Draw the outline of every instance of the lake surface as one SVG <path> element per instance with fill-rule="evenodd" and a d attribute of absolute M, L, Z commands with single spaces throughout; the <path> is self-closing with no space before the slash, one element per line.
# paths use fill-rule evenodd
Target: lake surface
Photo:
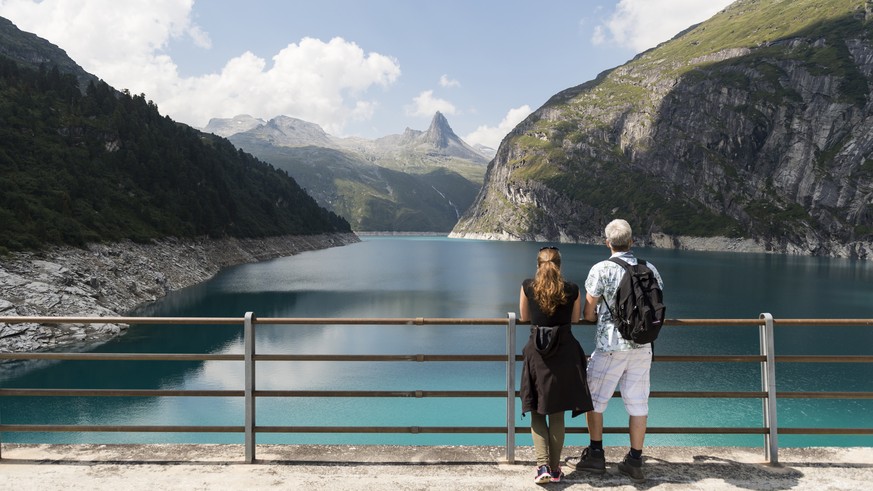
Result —
<path fill-rule="evenodd" d="M 458 240 L 439 237 L 363 237 L 362 243 L 225 269 L 210 281 L 176 292 L 131 314 L 144 316 L 239 317 L 250 310 L 260 317 L 501 317 L 516 311 L 520 282 L 535 272 L 535 256 L 542 243 Z M 692 252 L 639 248 L 636 255 L 656 264 L 664 280 L 669 318 L 756 318 L 765 311 L 779 318 L 873 318 L 873 261 L 756 254 Z M 258 326 L 257 353 L 346 354 L 502 354 L 505 349 L 505 326 L 359 326 L 327 325 L 319 326 Z M 372 426 L 504 426 L 505 400 L 497 398 L 384 398 L 258 398 L 257 425 Z M 258 362 L 258 390 L 504 390 L 505 369 L 502 363 L 322 362 Z M 104 398 L 0 397 L 0 423 L 11 424 L 243 425 L 242 398 L 163 397 L 159 398 L 114 397 Z M 24 372 L 0 366 L 0 383 L 7 387 L 155 389 L 243 389 L 242 362 L 96 362 L 46 362 Z M 234 326 L 188 326 L 134 325 L 122 336 L 93 350 L 105 352 L 242 353 L 242 328 Z M 761 426 L 761 403 L 759 399 L 651 399 L 649 426 Z M 760 370 L 755 363 L 654 363 L 652 390 L 760 391 Z M 655 354 L 754 355 L 759 353 L 757 327 L 670 327 L 661 332 Z M 873 363 L 779 363 L 776 369 L 778 391 L 873 391 Z M 776 354 L 873 355 L 873 329 L 865 327 L 783 327 L 776 327 Z M 777 406 L 779 427 L 873 427 L 873 400 L 780 399 Z M 423 434 L 260 434 L 258 443 L 504 444 L 505 435 Z M 242 434 L 3 433 L 3 442 L 242 442 Z M 609 256 L 606 247 L 560 244 L 565 277 L 582 285 L 591 265 Z M 646 445 L 762 445 L 761 435 L 648 435 Z M 779 446 L 873 446 L 872 436 L 830 435 L 780 435 Z M 628 420 L 620 399 L 614 399 L 605 413 L 606 426 L 626 426 Z M 576 326 L 573 330 L 588 354 L 593 348 L 593 326 Z M 606 435 L 606 445 L 627 445 L 627 435 Z M 567 445 L 587 445 L 588 435 L 569 435 Z M 527 339 L 527 326 L 518 327 L 518 353 Z M 568 426 L 584 426 L 584 418 L 568 419 Z M 528 426 L 531 420 L 518 414 L 517 425 Z M 530 437 L 522 432 L 517 443 L 530 445 Z"/>

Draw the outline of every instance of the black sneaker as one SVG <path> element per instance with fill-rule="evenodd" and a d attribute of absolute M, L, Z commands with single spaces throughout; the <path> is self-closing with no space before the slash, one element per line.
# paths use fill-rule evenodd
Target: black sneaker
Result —
<path fill-rule="evenodd" d="M 642 459 L 633 458 L 629 453 L 624 457 L 623 461 L 618 464 L 618 470 L 623 474 L 629 477 L 633 482 L 638 483 L 645 482 L 646 479 L 642 469 Z"/>
<path fill-rule="evenodd" d="M 605 454 L 603 450 L 595 450 L 590 447 L 586 447 L 583 451 L 580 457 L 570 457 L 565 460 L 567 467 L 572 468 L 578 471 L 584 471 L 599 474 L 604 473 L 606 469 L 605 458 Z"/>

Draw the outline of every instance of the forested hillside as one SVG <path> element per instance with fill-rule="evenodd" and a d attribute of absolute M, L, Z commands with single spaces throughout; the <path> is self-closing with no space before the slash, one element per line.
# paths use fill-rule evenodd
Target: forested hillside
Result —
<path fill-rule="evenodd" d="M 74 75 L 60 72 L 57 67 L 32 69 L 0 56 L 0 228 L 0 251 L 37 249 L 52 244 L 82 245 L 89 242 L 111 241 L 128 238 L 139 242 L 167 236 L 255 237 L 351 231 L 347 221 L 319 206 L 285 173 L 238 150 L 225 139 L 192 129 L 160 115 L 156 106 L 143 95 L 120 93 L 103 83 L 90 82 L 83 91 Z"/>

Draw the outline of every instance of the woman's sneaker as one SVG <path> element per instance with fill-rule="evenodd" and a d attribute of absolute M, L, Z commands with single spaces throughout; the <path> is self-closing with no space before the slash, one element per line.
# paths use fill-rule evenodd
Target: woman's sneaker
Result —
<path fill-rule="evenodd" d="M 542 465 L 537 468 L 537 474 L 534 480 L 535 484 L 543 484 L 551 482 L 552 476 L 550 469 L 548 465 Z"/>
<path fill-rule="evenodd" d="M 551 470 L 551 480 L 549 480 L 553 483 L 556 483 L 561 482 L 565 474 L 561 471 L 560 467 L 556 467 L 555 470 Z"/>
<path fill-rule="evenodd" d="M 565 464 L 570 468 L 580 471 L 590 472 L 600 474 L 604 473 L 606 469 L 605 458 L 605 452 L 601 449 L 597 450 L 593 449 L 589 446 L 584 449 L 580 457 L 570 457 L 566 459 Z"/>
<path fill-rule="evenodd" d="M 633 482 L 638 483 L 645 482 L 646 478 L 642 470 L 642 459 L 633 458 L 629 453 L 624 457 L 623 461 L 618 464 L 618 470 L 623 474 L 629 477 Z"/>

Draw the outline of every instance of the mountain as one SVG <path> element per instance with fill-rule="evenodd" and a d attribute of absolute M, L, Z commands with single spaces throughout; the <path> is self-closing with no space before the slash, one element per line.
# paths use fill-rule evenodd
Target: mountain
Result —
<path fill-rule="evenodd" d="M 437 112 L 426 132 L 406 129 L 403 134 L 391 135 L 374 140 L 335 137 L 328 134 L 318 125 L 282 115 L 227 137 L 236 146 L 287 172 L 320 204 L 348 220 L 355 231 L 449 232 L 476 196 L 483 181 L 487 158 L 468 145 L 455 134 L 444 116 Z M 216 132 L 253 124 L 257 120 L 244 116 L 239 116 L 230 120 L 214 118 L 204 130 Z"/>
<path fill-rule="evenodd" d="M 32 250 L 54 245 L 73 245 L 127 239 L 143 242 L 168 237 L 259 237 L 350 232 L 349 222 L 322 208 L 285 173 L 236 149 L 229 141 L 175 122 L 160 115 L 153 102 L 112 88 L 92 76 L 83 76 L 80 68 L 53 45 L 30 34 L 15 31 L 5 19 L 0 19 L 3 33 L 0 61 L 0 192 L 0 254 L 12 250 Z"/>
<path fill-rule="evenodd" d="M 862 0 L 739 0 L 712 18 L 591 81 L 558 93 L 517 126 L 504 140 L 488 168 L 483 189 L 450 236 L 600 243 L 603 226 L 615 216 L 629 219 L 640 243 L 670 247 L 693 247 L 695 237 L 752 242 L 764 250 L 802 254 L 871 257 L 873 250 L 873 114 L 870 83 L 873 76 L 873 5 Z"/>
<path fill-rule="evenodd" d="M 41 67 L 57 67 L 60 73 L 72 74 L 77 80 L 81 89 L 84 90 L 90 82 L 100 82 L 97 77 L 87 72 L 67 55 L 65 51 L 34 34 L 21 31 L 8 19 L 0 17 L 0 56 L 14 60 L 20 64 L 37 70 Z"/>
<path fill-rule="evenodd" d="M 249 115 L 239 115 L 229 119 L 211 118 L 204 130 L 205 132 L 215 134 L 219 136 L 226 137 L 253 129 L 267 122 L 259 118 L 255 118 Z"/>
<path fill-rule="evenodd" d="M 436 112 L 428 129 L 422 132 L 407 128 L 400 138 L 400 146 L 410 150 L 417 150 L 426 154 L 457 158 L 484 164 L 487 159 L 479 152 L 467 144 L 454 133 L 447 120 L 440 112 Z M 391 137 L 387 137 L 376 141 L 386 142 L 390 141 Z"/>

